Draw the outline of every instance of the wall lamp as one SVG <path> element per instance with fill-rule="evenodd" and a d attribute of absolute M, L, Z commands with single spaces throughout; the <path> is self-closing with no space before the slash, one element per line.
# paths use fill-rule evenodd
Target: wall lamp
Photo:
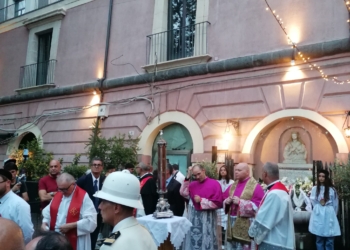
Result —
<path fill-rule="evenodd" d="M 238 135 L 239 123 L 239 121 L 238 120 L 234 120 L 228 119 L 227 122 L 225 130 L 223 137 L 224 137 L 224 140 L 229 141 L 232 139 L 231 133 L 230 130 L 230 126 L 232 125 Z"/>
<path fill-rule="evenodd" d="M 345 135 L 347 138 L 350 138 L 350 130 L 349 121 L 350 111 L 347 111 L 346 114 L 346 118 L 345 120 L 342 128 L 344 129 Z M 345 123 L 346 123 L 346 127 L 344 128 Z"/>

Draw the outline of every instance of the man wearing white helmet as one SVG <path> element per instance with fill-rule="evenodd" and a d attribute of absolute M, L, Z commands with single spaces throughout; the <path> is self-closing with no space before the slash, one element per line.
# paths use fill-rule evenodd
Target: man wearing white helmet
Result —
<path fill-rule="evenodd" d="M 139 209 L 144 209 L 143 205 L 140 202 L 140 187 L 139 180 L 132 174 L 124 172 L 113 172 L 106 177 L 102 189 L 93 195 L 101 200 L 99 207 L 102 216 L 103 222 L 114 226 L 112 233 L 109 238 L 105 239 L 100 249 L 101 250 L 115 249 L 122 250 L 128 250 L 132 249 L 143 250 L 158 250 L 151 235 L 144 227 L 139 224 L 133 215 L 134 208 Z"/>

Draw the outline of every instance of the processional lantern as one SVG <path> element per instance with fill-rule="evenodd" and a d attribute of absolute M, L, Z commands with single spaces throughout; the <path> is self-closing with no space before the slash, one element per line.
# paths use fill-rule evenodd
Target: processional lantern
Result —
<path fill-rule="evenodd" d="M 166 169 L 167 164 L 166 155 L 166 141 L 163 139 L 162 134 L 163 136 L 163 132 L 161 129 L 160 133 L 160 137 L 157 143 L 158 147 L 158 172 L 159 176 L 158 181 L 158 191 L 159 197 L 155 213 L 154 211 L 153 217 L 158 218 L 156 219 L 163 218 L 169 218 L 173 216 L 173 212 L 170 210 L 170 206 L 166 199 L 164 197 L 167 192 L 166 185 L 166 173 L 167 167 Z"/>

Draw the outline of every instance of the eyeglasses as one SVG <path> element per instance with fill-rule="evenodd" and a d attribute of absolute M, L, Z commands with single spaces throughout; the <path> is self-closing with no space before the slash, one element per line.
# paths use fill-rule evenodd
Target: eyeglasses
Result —
<path fill-rule="evenodd" d="M 71 186 L 72 185 L 76 183 L 74 183 L 70 184 L 67 188 L 63 188 L 63 189 L 58 188 L 58 191 L 63 192 L 67 192 L 68 190 Z"/>
<path fill-rule="evenodd" d="M 55 168 L 59 166 L 56 165 L 52 165 L 54 166 L 48 166 L 51 168 Z"/>
<path fill-rule="evenodd" d="M 93 167 L 97 168 L 102 166 L 102 164 L 92 164 Z"/>

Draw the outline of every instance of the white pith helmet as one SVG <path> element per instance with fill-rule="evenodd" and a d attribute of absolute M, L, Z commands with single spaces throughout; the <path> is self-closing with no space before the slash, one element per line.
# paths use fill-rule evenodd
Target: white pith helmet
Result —
<path fill-rule="evenodd" d="M 145 209 L 140 201 L 140 183 L 138 179 L 132 174 L 124 172 L 114 172 L 109 174 L 106 178 L 104 182 L 101 190 L 96 192 L 93 197 L 95 197 L 115 203 L 119 204 L 138 209 Z"/>

